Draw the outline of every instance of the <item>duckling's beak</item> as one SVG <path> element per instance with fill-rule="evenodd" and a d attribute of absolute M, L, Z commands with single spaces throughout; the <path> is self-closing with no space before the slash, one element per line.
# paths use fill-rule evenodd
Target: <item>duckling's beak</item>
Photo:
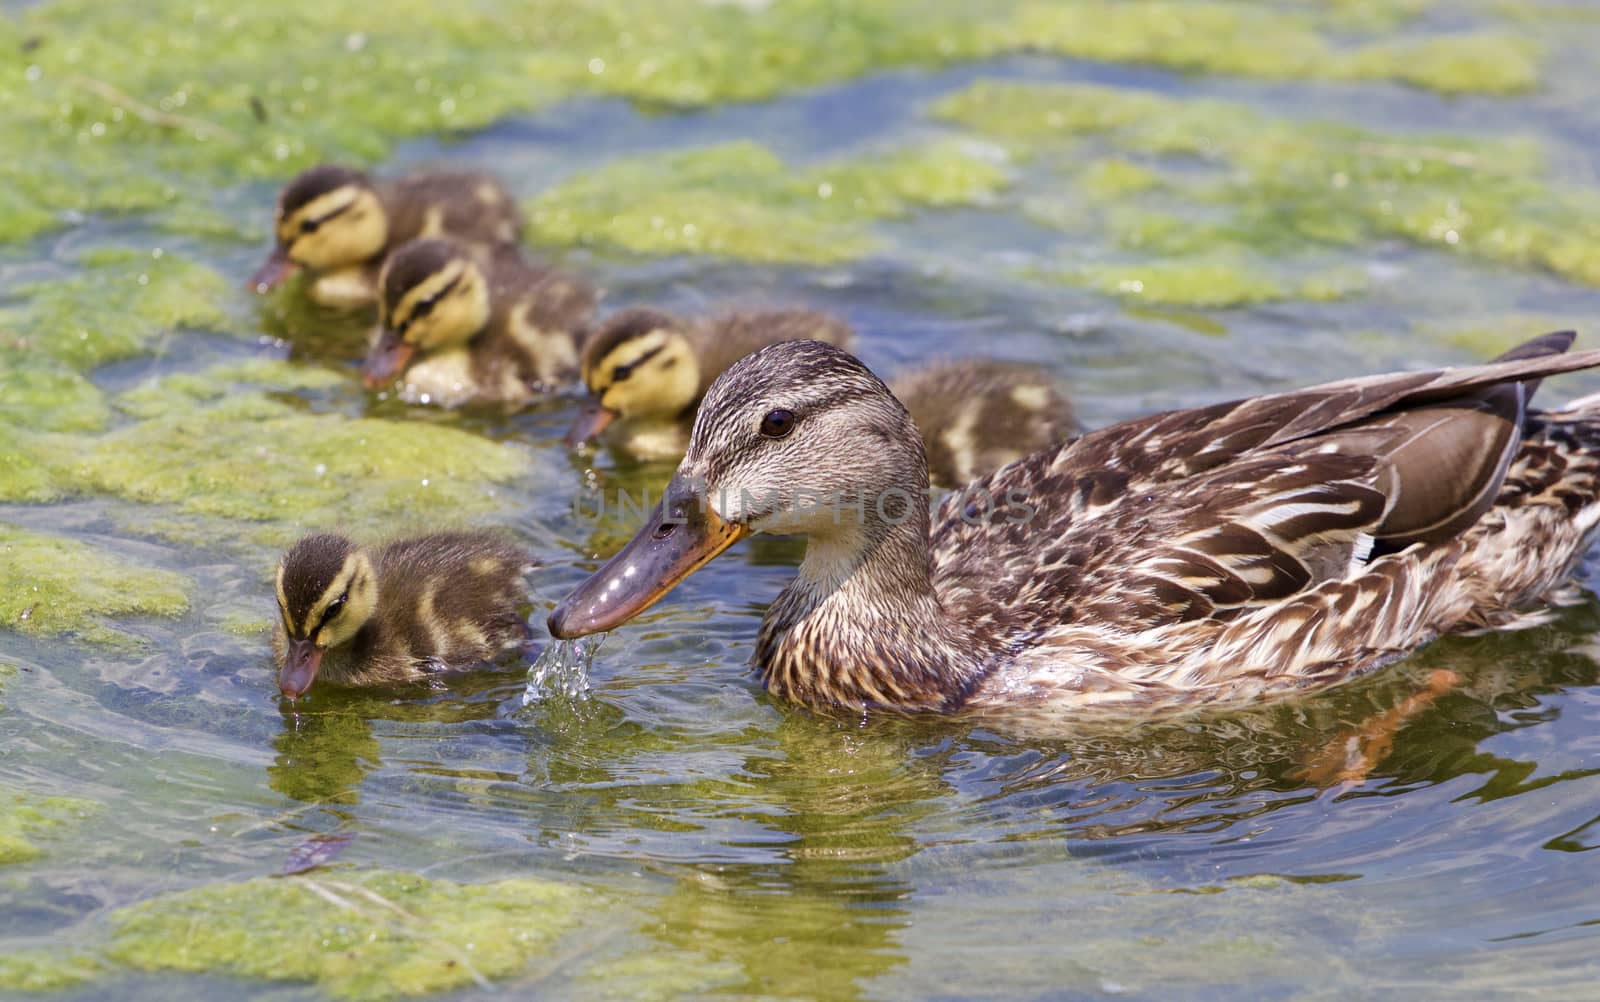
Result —
<path fill-rule="evenodd" d="M 297 265 L 288 257 L 287 248 L 278 244 L 267 259 L 249 280 L 249 287 L 259 294 L 264 294 L 278 287 L 297 269 Z"/>
<path fill-rule="evenodd" d="M 645 525 L 624 548 L 559 604 L 547 620 L 550 633 L 558 639 L 569 639 L 610 630 L 641 614 L 680 582 L 750 532 L 746 526 L 724 521 L 699 493 L 687 488 L 682 473 L 675 476 L 662 503 L 658 505 Z"/>
<path fill-rule="evenodd" d="M 279 684 L 282 695 L 291 699 L 295 699 L 305 694 L 311 687 L 319 670 L 324 651 L 317 647 L 311 638 L 288 640 L 285 664 L 280 674 Z"/>
<path fill-rule="evenodd" d="M 605 407 L 597 400 L 592 400 L 586 404 L 565 436 L 564 443 L 569 448 L 574 448 L 594 440 L 619 416 L 618 412 Z"/>
<path fill-rule="evenodd" d="M 407 342 L 396 332 L 384 327 L 368 351 L 363 367 L 363 382 L 368 389 L 376 390 L 390 383 L 403 372 L 415 351 L 415 346 Z"/>

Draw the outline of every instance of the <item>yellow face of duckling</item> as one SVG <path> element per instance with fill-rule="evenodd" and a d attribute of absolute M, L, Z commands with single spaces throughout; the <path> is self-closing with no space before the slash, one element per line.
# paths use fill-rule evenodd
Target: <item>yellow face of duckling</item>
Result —
<path fill-rule="evenodd" d="M 427 353 L 468 342 L 488 325 L 492 307 L 489 285 L 484 270 L 465 251 L 445 240 L 422 240 L 410 242 L 389 257 L 380 279 L 380 326 L 364 365 L 364 379 L 368 388 L 380 388 L 400 375 L 417 352 Z"/>
<path fill-rule="evenodd" d="M 700 387 L 700 367 L 689 338 L 671 326 L 646 326 L 619 339 L 606 339 L 603 332 L 598 343 L 602 350 L 587 353 L 582 366 L 582 378 L 592 395 L 591 403 L 568 434 L 567 443 L 574 446 L 594 439 L 616 418 L 639 420 L 674 420 L 696 402 Z"/>
<path fill-rule="evenodd" d="M 326 651 L 350 642 L 374 614 L 377 606 L 377 578 L 370 558 L 346 538 L 321 534 L 301 540 L 285 556 L 276 576 L 276 590 L 279 612 L 286 643 L 279 681 L 281 693 L 293 700 L 308 691 L 315 680 Z"/>
<path fill-rule="evenodd" d="M 258 292 L 269 291 L 302 266 L 321 273 L 360 264 L 380 255 L 388 240 L 388 220 L 383 206 L 366 175 L 349 169 L 325 166 L 308 170 L 294 180 L 280 196 L 274 216 L 275 249 L 250 282 Z"/>

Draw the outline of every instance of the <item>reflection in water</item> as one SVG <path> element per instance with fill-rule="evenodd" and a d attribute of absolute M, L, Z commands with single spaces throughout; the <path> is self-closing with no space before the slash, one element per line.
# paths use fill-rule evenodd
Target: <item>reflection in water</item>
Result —
<path fill-rule="evenodd" d="M 284 729 L 272 740 L 277 754 L 274 763 L 267 770 L 269 787 L 283 795 L 302 802 L 353 805 L 359 801 L 358 787 L 365 776 L 380 764 L 380 747 L 369 722 L 359 714 L 334 710 L 284 710 Z"/>

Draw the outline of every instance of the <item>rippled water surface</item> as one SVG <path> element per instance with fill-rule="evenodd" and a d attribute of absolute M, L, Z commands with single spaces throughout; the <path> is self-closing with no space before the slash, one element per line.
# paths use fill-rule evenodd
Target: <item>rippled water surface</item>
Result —
<path fill-rule="evenodd" d="M 600 645 L 585 679 L 550 671 L 533 691 L 520 665 L 414 690 L 316 694 L 293 710 L 279 705 L 265 627 L 272 613 L 271 573 L 284 533 L 338 523 L 367 536 L 413 528 L 416 519 L 342 508 L 283 525 L 110 488 L 0 504 L 0 525 L 76 540 L 144 567 L 178 572 L 189 608 L 177 616 L 108 615 L 114 642 L 0 623 L 0 952 L 88 965 L 62 997 L 359 997 L 386 989 L 234 975 L 215 962 L 140 964 L 117 947 L 129 905 L 278 873 L 310 852 L 314 879 L 367 920 L 406 924 L 340 883 L 377 868 L 467 885 L 534 877 L 588 894 L 551 943 L 490 982 L 539 996 L 849 998 L 1077 997 L 1314 998 L 1409 992 L 1419 997 L 1591 997 L 1599 967 L 1600 725 L 1600 602 L 1588 599 L 1524 633 L 1446 640 L 1365 680 L 1268 707 L 1137 726 L 1065 719 L 1047 730 L 974 720 L 830 719 L 774 703 L 745 667 L 763 609 L 791 573 L 801 549 L 781 539 L 744 542 Z M 1301 233 L 1243 263 L 1291 260 L 1290 273 L 1355 275 L 1356 292 L 1332 298 L 1293 293 L 1234 305 L 1150 303 L 1090 284 L 1041 280 L 1041 268 L 1162 256 L 1108 241 L 1094 199 L 1075 186 L 1091 136 L 1034 156 L 931 116 L 930 106 L 982 80 L 1088 83 L 1175 99 L 1212 97 L 1289 121 L 1330 121 L 1402 135 L 1532 139 L 1545 151 L 1546 181 L 1593 193 L 1600 121 L 1579 57 L 1549 39 L 1549 78 L 1531 95 L 1444 97 L 1391 82 L 1249 80 L 1019 54 L 938 69 L 890 69 L 757 102 L 674 111 L 583 95 L 457 137 L 407 143 L 388 168 L 447 159 L 495 169 L 527 196 L 621 158 L 750 139 L 799 166 L 951 133 L 1005 167 L 1010 186 L 975 205 L 921 210 L 874 225 L 878 249 L 840 262 L 775 264 L 564 245 L 533 248 L 597 279 L 609 308 L 646 301 L 694 312 L 722 301 L 807 304 L 837 311 L 857 325 L 861 357 L 885 374 L 933 356 L 987 354 L 1036 362 L 1060 378 L 1089 424 L 1383 368 L 1470 361 L 1558 323 L 1600 339 L 1600 293 L 1576 271 L 1521 266 L 1391 234 L 1317 248 Z M 535 555 L 534 620 L 634 531 L 636 519 L 571 504 L 580 489 L 660 490 L 672 468 L 562 450 L 571 397 L 516 415 L 441 415 L 364 395 L 355 376 L 362 326 L 236 293 L 221 324 L 181 322 L 134 355 L 87 370 L 100 395 L 118 402 L 171 376 L 254 359 L 285 359 L 334 379 L 262 388 L 300 413 L 435 422 L 516 447 L 528 465 L 480 512 L 426 516 L 508 526 Z M 158 247 L 210 265 L 238 289 L 264 246 L 144 217 L 90 214 L 2 251 L 0 294 L 18 308 L 27 283 L 73 277 L 89 249 Z M 276 183 L 264 180 L 196 194 L 237 227 L 263 234 Z M 323 950 L 247 898 L 238 952 Z M 1590 374 L 1550 381 L 1548 400 L 1600 388 Z M 48 825 L 6 820 L 9 797 L 46 814 Z M 37 851 L 7 862 L 8 823 Z M 1572 225 L 1600 245 L 1600 215 Z M 1469 15 L 1435 10 L 1430 31 Z M 141 416 L 118 403 L 112 430 Z M 1567 8 L 1575 38 L 1594 25 Z M 197 934 L 175 920 L 168 940 Z"/>

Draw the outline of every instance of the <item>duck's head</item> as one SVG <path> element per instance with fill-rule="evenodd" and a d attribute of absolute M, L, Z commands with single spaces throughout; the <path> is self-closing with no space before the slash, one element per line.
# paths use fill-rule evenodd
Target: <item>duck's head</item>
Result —
<path fill-rule="evenodd" d="M 714 381 L 698 411 L 688 452 L 649 521 L 614 558 L 564 599 L 549 618 L 550 631 L 562 639 L 613 629 L 648 608 L 675 585 L 744 536 L 756 532 L 804 534 L 847 562 L 879 543 L 888 527 L 908 524 L 925 541 L 928 509 L 926 461 L 920 436 L 905 409 L 882 382 L 848 352 L 816 340 L 777 343 L 743 358 Z"/>
<path fill-rule="evenodd" d="M 277 573 L 276 588 L 279 613 L 286 637 L 286 656 L 279 678 L 280 691 L 286 697 L 297 698 L 309 690 L 316 678 L 325 652 L 350 641 L 375 613 L 377 602 L 377 579 L 369 556 L 346 537 L 334 534 L 319 534 L 303 538 L 286 553 Z"/>
<path fill-rule="evenodd" d="M 279 285 L 300 266 L 323 272 L 364 262 L 380 254 L 388 240 L 388 224 L 385 210 L 369 177 L 358 170 L 332 165 L 323 165 L 303 171 L 281 192 L 274 215 L 275 248 L 250 281 L 251 287 L 264 294 Z"/>
<path fill-rule="evenodd" d="M 581 376 L 592 397 L 565 437 L 570 448 L 593 440 L 617 418 L 674 420 L 694 404 L 699 393 L 701 376 L 698 358 L 679 318 L 651 309 L 630 309 L 614 316 L 586 340 L 581 363 Z"/>
<path fill-rule="evenodd" d="M 449 239 L 424 239 L 408 242 L 388 257 L 379 279 L 379 327 L 363 366 L 364 383 L 373 390 L 387 384 L 402 373 L 414 355 L 466 343 L 487 325 L 491 309 L 490 286 L 484 269 L 466 247 Z"/>

